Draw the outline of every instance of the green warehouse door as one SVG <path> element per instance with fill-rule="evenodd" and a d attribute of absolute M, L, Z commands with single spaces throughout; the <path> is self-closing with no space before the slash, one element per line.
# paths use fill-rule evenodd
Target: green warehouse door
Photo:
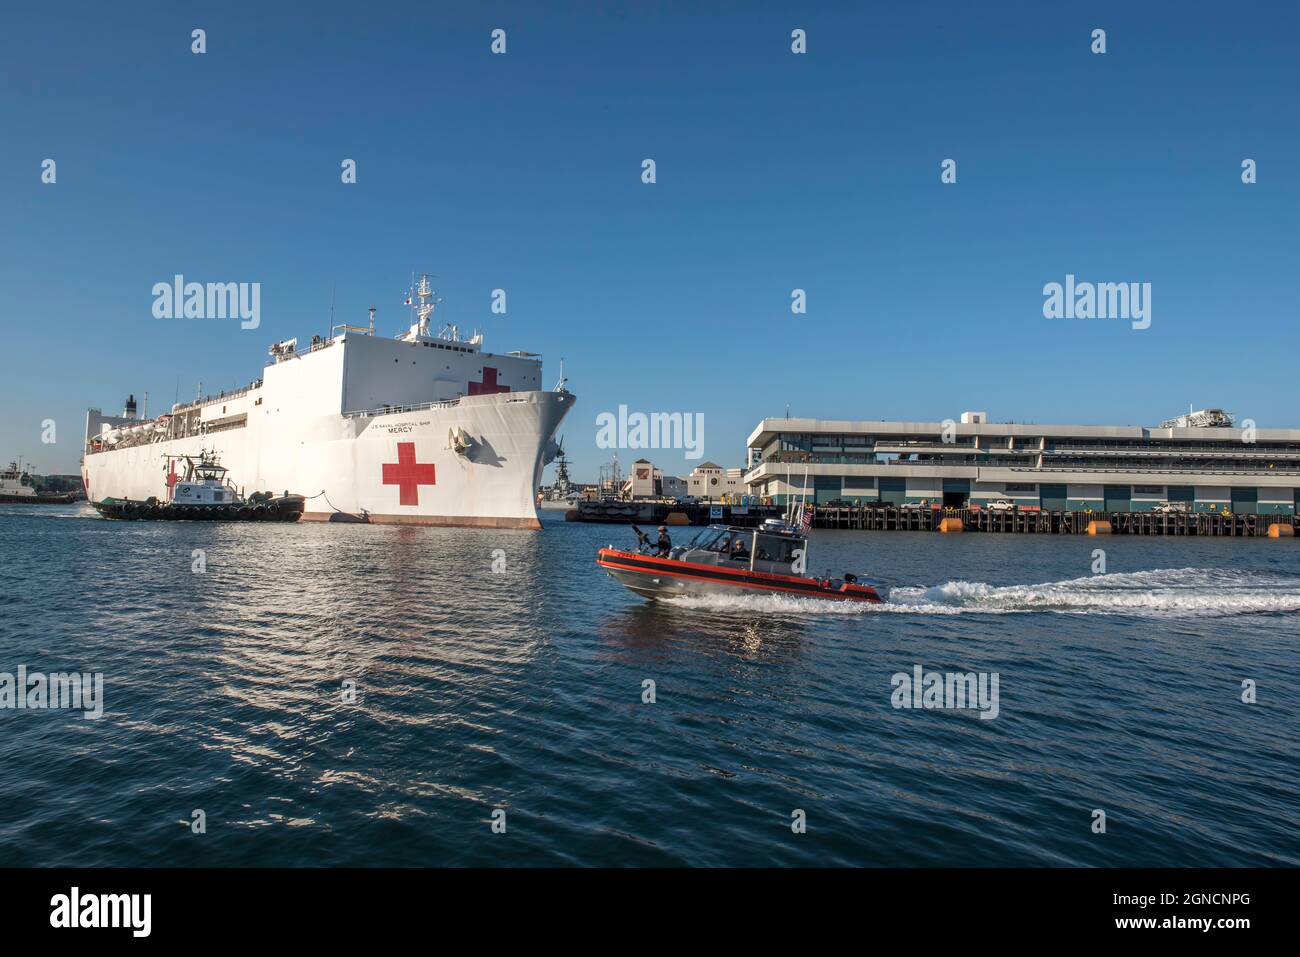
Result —
<path fill-rule="evenodd" d="M 1257 510 L 1258 490 L 1253 488 L 1232 487 L 1230 491 L 1231 497 L 1231 511 L 1236 514 L 1255 514 Z"/>
<path fill-rule="evenodd" d="M 1039 487 L 1041 506 L 1044 511 L 1067 511 L 1068 504 L 1067 485 L 1056 485 L 1044 484 Z"/>
<path fill-rule="evenodd" d="M 945 508 L 965 508 L 969 504 L 970 492 L 970 479 L 943 479 L 943 499 L 942 503 Z"/>
<path fill-rule="evenodd" d="M 1103 509 L 1107 512 L 1127 512 L 1131 510 L 1131 486 L 1125 485 L 1105 485 L 1104 490 L 1105 504 Z"/>
<path fill-rule="evenodd" d="M 814 476 L 815 504 L 822 505 L 841 498 L 842 479 L 837 476 Z"/>
<path fill-rule="evenodd" d="M 905 479 L 881 477 L 879 481 L 879 487 L 880 499 L 882 503 L 887 503 L 898 506 L 904 503 L 906 494 L 905 487 Z"/>

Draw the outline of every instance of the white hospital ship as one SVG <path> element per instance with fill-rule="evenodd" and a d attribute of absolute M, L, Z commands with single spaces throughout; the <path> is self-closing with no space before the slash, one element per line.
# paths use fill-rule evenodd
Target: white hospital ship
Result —
<path fill-rule="evenodd" d="M 152 419 L 139 418 L 132 398 L 121 416 L 105 416 L 97 409 L 88 410 L 82 473 L 88 499 L 169 500 L 178 456 L 207 454 L 227 469 L 230 482 L 247 494 L 257 491 L 305 496 L 304 520 L 523 528 L 539 528 L 534 496 L 544 466 L 557 451 L 553 435 L 575 400 L 562 381 L 550 392 L 542 388 L 540 355 L 518 352 L 496 355 L 482 351 L 482 335 L 462 339 L 453 325 L 432 335 L 430 321 L 438 300 L 425 275 L 412 290 L 413 325 L 396 339 L 374 335 L 374 309 L 368 327 L 340 325 L 300 350 L 296 338 L 275 344 L 263 377 L 240 391 L 173 406 L 170 412 Z"/>

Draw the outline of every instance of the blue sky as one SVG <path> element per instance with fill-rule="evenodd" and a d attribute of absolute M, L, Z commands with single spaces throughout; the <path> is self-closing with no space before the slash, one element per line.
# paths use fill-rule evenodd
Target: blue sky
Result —
<path fill-rule="evenodd" d="M 578 479 L 591 480 L 609 453 L 596 447 L 596 415 L 617 409 L 704 413 L 706 458 L 739 466 L 746 436 L 764 415 L 934 420 L 984 408 L 993 420 L 1153 424 L 1193 403 L 1226 407 L 1267 427 L 1300 425 L 1293 370 L 1300 294 L 1296 4 L 960 3 L 905 4 L 520 4 L 251 3 L 31 4 L 9 8 L 0 40 L 0 299 L 2 306 L 0 457 L 26 456 L 40 471 L 75 471 L 86 406 L 117 407 L 128 392 L 150 392 L 154 411 L 196 390 L 239 386 L 258 376 L 270 341 L 325 330 L 334 287 L 337 321 L 360 321 L 374 303 L 383 333 L 399 332 L 411 270 L 437 273 L 445 318 L 484 329 L 489 349 L 543 352 L 553 382 L 561 356 L 579 402 L 563 429 Z M 154 319 L 150 287 L 179 273 L 196 280 L 261 282 L 262 325 Z M 1070 273 L 1082 280 L 1152 283 L 1152 324 L 1043 318 L 1043 286 Z M 680 451 L 653 455 L 670 473 L 690 470 Z M 508 315 L 490 314 L 491 289 L 507 290 Z M 58 422 L 58 445 L 40 445 L 41 420 Z M 507 30 L 508 54 L 491 55 L 489 32 Z M 791 315 L 791 289 L 807 290 L 808 314 Z M 358 161 L 358 184 L 340 184 L 342 159 Z M 789 52 L 793 28 L 807 30 L 808 54 Z M 207 54 L 190 53 L 192 28 L 207 30 Z M 1259 183 L 1241 184 L 1242 159 L 1256 159 Z M 957 184 L 940 184 L 940 162 L 957 160 Z M 58 183 L 40 183 L 40 162 L 56 159 Z M 1107 54 L 1090 53 L 1090 32 L 1107 30 Z M 657 161 L 657 184 L 641 183 L 642 159 Z"/>

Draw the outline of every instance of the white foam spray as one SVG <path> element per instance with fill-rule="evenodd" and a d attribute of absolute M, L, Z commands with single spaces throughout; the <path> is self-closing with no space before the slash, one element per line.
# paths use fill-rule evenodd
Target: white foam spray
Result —
<path fill-rule="evenodd" d="M 1001 586 L 957 580 L 934 586 L 896 586 L 890 591 L 888 601 L 877 605 L 777 595 L 746 594 L 671 598 L 673 606 L 709 610 L 797 616 L 820 615 L 905 614 L 928 615 L 1041 613 L 1147 616 L 1151 617 L 1195 617 L 1300 612 L 1300 577 L 1219 569 L 1182 568 L 1108 574 L 1047 583 Z"/>

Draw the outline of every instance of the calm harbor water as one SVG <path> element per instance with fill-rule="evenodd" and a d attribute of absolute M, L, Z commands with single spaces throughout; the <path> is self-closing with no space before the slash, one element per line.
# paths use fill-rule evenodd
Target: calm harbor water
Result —
<path fill-rule="evenodd" d="M 67 710 L 0 710 L 0 865 L 1300 865 L 1300 705 L 1294 690 L 1300 618 L 1300 543 L 1281 541 L 815 532 L 810 569 L 869 571 L 896 587 L 882 608 L 825 605 L 778 597 L 649 604 L 607 578 L 592 562 L 599 544 L 632 542 L 622 527 L 566 524 L 551 512 L 542 533 L 360 526 L 104 522 L 84 507 L 0 507 L 0 672 L 103 672 L 105 712 L 97 721 Z M 999 714 L 893 708 L 891 676 L 914 669 L 999 673 Z M 506 809 L 506 834 L 491 832 L 493 808 Z M 1242 703 L 1242 680 L 1257 681 L 1258 702 Z M 1092 574 L 1094 548 L 1106 550 L 1107 574 Z M 1093 809 L 1106 811 L 1106 834 L 1093 834 Z M 205 812 L 206 834 L 191 833 L 193 810 Z M 806 812 L 807 833 L 790 830 L 794 810 Z M 655 681 L 655 703 L 642 703 L 643 681 Z M 356 703 L 343 701 L 345 681 L 356 681 Z"/>

